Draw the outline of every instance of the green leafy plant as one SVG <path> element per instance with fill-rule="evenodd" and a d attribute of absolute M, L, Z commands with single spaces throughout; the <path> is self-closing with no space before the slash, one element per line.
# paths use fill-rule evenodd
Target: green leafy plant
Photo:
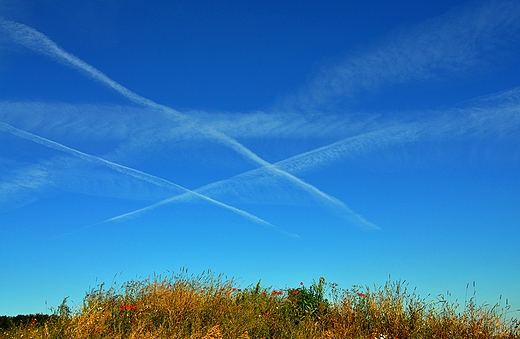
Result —
<path fill-rule="evenodd" d="M 330 303 L 325 297 L 325 278 L 320 277 L 319 282 L 314 281 L 308 289 L 303 283 L 300 283 L 300 287 L 295 289 L 288 289 L 288 297 L 295 307 L 297 319 L 296 320 L 297 322 L 307 318 L 320 319 L 326 315 L 330 307 Z"/>

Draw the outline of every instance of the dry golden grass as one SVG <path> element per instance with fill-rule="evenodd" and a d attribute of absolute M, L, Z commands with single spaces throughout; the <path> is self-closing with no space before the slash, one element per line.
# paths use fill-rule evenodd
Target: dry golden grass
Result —
<path fill-rule="evenodd" d="M 45 324 L 30 324 L 11 329 L 0 334 L 0 339 L 15 338 L 64 338 L 93 339 L 100 338 L 121 339 L 125 338 L 240 339 L 280 338 L 303 339 L 343 339 L 378 338 L 394 339 L 421 338 L 446 339 L 469 338 L 474 339 L 501 338 L 520 339 L 519 320 L 505 318 L 506 308 L 477 306 L 471 298 L 462 311 L 442 298 L 432 303 L 418 297 L 399 282 L 389 283 L 382 287 L 340 290 L 333 284 L 326 285 L 323 278 L 309 287 L 302 287 L 280 291 L 263 288 L 259 283 L 243 290 L 237 289 L 233 280 L 223 280 L 221 276 L 215 277 L 210 274 L 193 277 L 185 273 L 167 278 L 156 277 L 138 281 L 132 281 L 107 289 L 102 285 L 87 294 L 81 307 L 77 310 L 71 310 L 65 302 L 55 310 L 55 316 Z"/>

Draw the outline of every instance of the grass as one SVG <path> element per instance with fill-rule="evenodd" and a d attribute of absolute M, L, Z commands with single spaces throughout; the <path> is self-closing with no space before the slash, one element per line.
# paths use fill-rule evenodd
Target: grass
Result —
<path fill-rule="evenodd" d="M 74 310 L 69 307 L 66 298 L 45 323 L 34 321 L 7 329 L 0 335 L 0 339 L 15 338 L 118 338 L 147 338 L 236 339 L 285 338 L 298 339 L 308 338 L 337 339 L 384 338 L 388 339 L 425 338 L 453 339 L 462 338 L 520 338 L 519 320 L 505 318 L 509 307 L 489 306 L 477 306 L 472 297 L 459 312 L 459 305 L 450 303 L 442 296 L 433 302 L 422 299 L 401 282 L 388 282 L 383 286 L 370 288 L 355 286 L 348 290 L 341 289 L 335 284 L 327 284 L 323 278 L 307 287 L 302 284 L 297 287 L 280 290 L 263 287 L 260 282 L 242 290 L 236 287 L 236 282 L 210 273 L 191 277 L 183 269 L 180 273 L 169 277 L 157 276 L 142 280 L 131 281 L 106 289 L 103 284 L 87 293 L 81 306 Z"/>

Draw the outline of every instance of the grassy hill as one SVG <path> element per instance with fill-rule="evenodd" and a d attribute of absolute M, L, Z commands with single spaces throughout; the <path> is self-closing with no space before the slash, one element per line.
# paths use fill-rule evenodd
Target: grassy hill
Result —
<path fill-rule="evenodd" d="M 107 289 L 103 284 L 88 292 L 81 307 L 73 311 L 65 301 L 49 316 L 39 315 L 29 316 L 19 321 L 12 319 L 3 319 L 0 338 L 195 338 L 199 339 L 276 338 L 336 338 L 340 339 L 375 338 L 395 339 L 424 338 L 454 339 L 459 338 L 520 338 L 519 320 L 506 318 L 507 307 L 491 306 L 477 306 L 471 298 L 462 308 L 440 297 L 434 302 L 421 298 L 400 282 L 388 282 L 383 286 L 370 288 L 355 286 L 347 291 L 327 282 L 322 278 L 308 286 L 302 285 L 281 290 L 264 287 L 260 282 L 245 289 L 237 289 L 235 281 L 208 274 L 188 276 L 186 272 L 169 277 L 155 276 L 147 279 L 131 281 Z"/>

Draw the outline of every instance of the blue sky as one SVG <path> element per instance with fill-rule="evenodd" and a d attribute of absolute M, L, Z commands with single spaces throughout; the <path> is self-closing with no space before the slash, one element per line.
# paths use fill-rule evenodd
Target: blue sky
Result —
<path fill-rule="evenodd" d="M 72 305 L 80 304 L 89 287 L 187 268 L 196 274 L 208 269 L 238 279 L 245 287 L 261 279 L 266 286 L 289 287 L 323 277 L 345 288 L 405 279 L 423 297 L 449 293 L 463 304 L 468 284 L 477 283 L 477 303 L 504 304 L 506 298 L 513 309 L 520 309 L 520 230 L 520 40 L 520 5 L 515 1 L 405 1 L 397 3 L 384 1 L 224 2 L 127 1 L 51 2 L 8 0 L 0 4 L 0 216 L 1 247 L 0 314 L 43 313 L 69 296 Z"/>

